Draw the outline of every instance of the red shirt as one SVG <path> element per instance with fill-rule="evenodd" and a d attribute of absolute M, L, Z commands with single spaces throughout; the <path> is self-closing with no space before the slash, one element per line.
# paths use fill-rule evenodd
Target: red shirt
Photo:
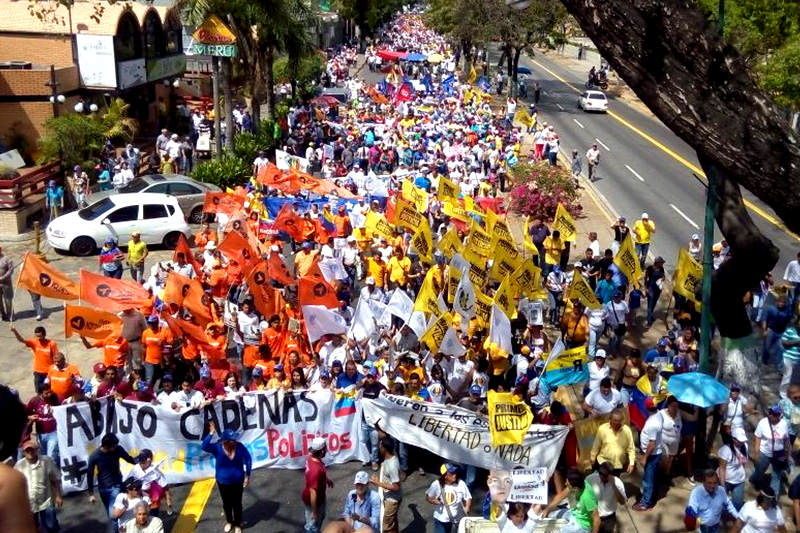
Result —
<path fill-rule="evenodd" d="M 56 421 L 53 415 L 52 406 L 46 402 L 39 396 L 35 396 L 27 403 L 26 410 L 29 415 L 38 415 L 38 419 L 36 422 L 38 433 L 50 433 L 56 431 Z"/>
<path fill-rule="evenodd" d="M 211 379 L 207 382 L 201 378 L 194 386 L 195 389 L 203 394 L 205 400 L 211 400 L 216 399 L 217 396 L 225 396 L 224 387 L 213 379 Z"/>
<path fill-rule="evenodd" d="M 311 505 L 310 498 L 310 489 L 316 489 L 316 501 L 318 506 L 326 501 L 327 476 L 326 472 L 326 468 L 322 461 L 310 456 L 309 456 L 306 463 L 305 473 L 304 477 L 305 483 L 302 493 L 302 500 L 305 505 Z"/>

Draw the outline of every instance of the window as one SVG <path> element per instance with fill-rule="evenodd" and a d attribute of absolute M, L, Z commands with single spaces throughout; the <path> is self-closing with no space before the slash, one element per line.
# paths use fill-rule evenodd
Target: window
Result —
<path fill-rule="evenodd" d="M 124 187 L 120 189 L 120 193 L 131 193 L 140 192 L 150 184 L 142 178 L 136 177 Z"/>
<path fill-rule="evenodd" d="M 78 211 L 78 215 L 85 220 L 93 220 L 116 206 L 110 198 L 105 198 L 89 206 Z"/>
<path fill-rule="evenodd" d="M 176 196 L 181 196 L 195 194 L 200 194 L 202 191 L 198 188 L 190 184 L 186 183 L 178 182 L 174 182 L 169 185 L 169 194 Z"/>
<path fill-rule="evenodd" d="M 161 204 L 147 204 L 143 206 L 143 220 L 162 218 L 166 218 L 168 215 L 165 206 Z"/>
<path fill-rule="evenodd" d="M 589 96 L 590 99 L 602 100 L 606 100 L 606 99 L 605 95 L 598 93 L 591 93 Z"/>
<path fill-rule="evenodd" d="M 175 207 L 173 205 L 169 204 L 167 204 L 167 209 L 169 213 L 170 216 L 174 215 L 175 211 Z"/>
<path fill-rule="evenodd" d="M 146 192 L 149 193 L 167 193 L 168 189 L 168 184 L 164 183 L 160 183 L 150 187 Z"/>
<path fill-rule="evenodd" d="M 128 206 L 118 209 L 109 215 L 109 219 L 112 223 L 136 221 L 138 218 L 139 205 L 132 205 L 132 206 Z"/>

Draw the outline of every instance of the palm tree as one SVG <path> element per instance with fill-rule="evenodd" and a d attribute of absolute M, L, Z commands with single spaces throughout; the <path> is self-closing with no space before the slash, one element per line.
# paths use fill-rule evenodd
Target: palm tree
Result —
<path fill-rule="evenodd" d="M 128 116 L 128 112 L 130 105 L 120 98 L 113 98 L 108 103 L 100 118 L 102 124 L 105 131 L 106 138 L 111 139 L 119 139 L 126 143 L 131 141 L 137 132 L 139 127 L 137 120 Z"/>

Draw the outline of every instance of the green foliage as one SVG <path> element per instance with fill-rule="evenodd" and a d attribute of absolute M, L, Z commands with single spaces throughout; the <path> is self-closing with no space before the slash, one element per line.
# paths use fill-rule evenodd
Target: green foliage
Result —
<path fill-rule="evenodd" d="M 48 119 L 45 124 L 45 133 L 39 141 L 41 150 L 39 161 L 41 163 L 61 158 L 65 168 L 70 168 L 76 165 L 90 165 L 100 153 L 104 145 L 106 137 L 106 129 L 102 121 L 93 115 L 73 114 L 68 114 Z"/>
<path fill-rule="evenodd" d="M 244 184 L 252 175 L 252 167 L 251 163 L 227 151 L 223 151 L 223 155 L 221 159 L 214 159 L 201 163 L 192 171 L 191 176 L 195 179 L 204 182 L 215 184 L 224 190 L 227 187 L 233 188 L 235 186 Z"/>
<path fill-rule="evenodd" d="M 316 86 L 311 83 L 318 80 L 325 68 L 325 58 L 317 51 L 296 60 L 286 56 L 282 56 L 275 61 L 273 66 L 275 81 L 278 83 L 289 83 L 294 81 L 298 94 L 296 95 L 302 99 L 314 94 Z"/>
<path fill-rule="evenodd" d="M 274 136 L 274 122 L 266 120 L 262 120 L 259 128 L 257 134 L 246 133 L 242 133 L 234 137 L 233 155 L 245 161 L 252 161 L 256 156 L 259 150 L 267 151 L 276 146 L 277 142 Z"/>
<path fill-rule="evenodd" d="M 388 19 L 396 12 L 402 9 L 403 5 L 410 2 L 406 0 L 337 0 L 335 3 L 337 11 L 342 18 L 353 20 L 360 27 L 363 35 L 371 35 L 380 23 Z"/>
<path fill-rule="evenodd" d="M 800 36 L 795 36 L 773 54 L 766 63 L 762 64 L 759 69 L 761 76 L 761 84 L 764 89 L 774 95 L 775 99 L 779 104 L 794 108 L 800 108 Z"/>
<path fill-rule="evenodd" d="M 101 114 L 100 119 L 102 124 L 105 129 L 105 137 L 114 141 L 125 143 L 132 141 L 138 129 L 138 123 L 135 119 L 128 117 L 128 112 L 130 105 L 120 98 L 113 98 Z"/>

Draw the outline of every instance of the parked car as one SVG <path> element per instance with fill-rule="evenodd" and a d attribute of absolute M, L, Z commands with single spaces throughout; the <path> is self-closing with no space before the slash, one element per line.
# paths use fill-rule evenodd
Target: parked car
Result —
<path fill-rule="evenodd" d="M 113 194 L 79 210 L 60 216 L 50 222 L 46 229 L 48 243 L 56 250 L 68 251 L 79 256 L 88 256 L 95 252 L 104 242 L 109 235 L 115 238 L 121 246 L 125 246 L 130 238 L 132 231 L 138 230 L 143 241 L 148 244 L 162 244 L 168 248 L 175 248 L 181 233 L 189 239 L 191 232 L 177 198 L 171 195 L 152 193 L 131 193 L 129 194 Z"/>
<path fill-rule="evenodd" d="M 154 174 L 139 176 L 135 178 L 126 186 L 117 191 L 113 190 L 102 191 L 91 194 L 87 199 L 87 204 L 91 204 L 111 195 L 127 193 L 159 193 L 168 194 L 177 197 L 182 210 L 187 216 L 190 223 L 198 224 L 203 222 L 203 205 L 206 192 L 218 192 L 222 190 L 215 185 L 197 181 L 189 177 L 178 174 Z"/>
<path fill-rule="evenodd" d="M 578 105 L 579 108 L 585 111 L 593 111 L 608 112 L 608 100 L 603 92 L 594 90 L 587 90 L 579 96 Z"/>

